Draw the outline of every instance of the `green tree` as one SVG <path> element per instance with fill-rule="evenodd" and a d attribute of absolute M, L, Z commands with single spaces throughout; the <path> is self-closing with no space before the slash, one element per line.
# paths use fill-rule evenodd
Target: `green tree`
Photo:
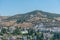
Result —
<path fill-rule="evenodd" d="M 24 23 L 22 22 L 26 21 L 24 17 L 19 19 L 15 22 L 20 23 Z"/>
<path fill-rule="evenodd" d="M 29 29 L 28 31 L 28 35 L 32 35 L 34 32 L 34 30 L 33 29 Z"/>
<path fill-rule="evenodd" d="M 37 35 L 37 40 L 43 40 L 43 33 L 41 33 Z"/>
<path fill-rule="evenodd" d="M 20 31 L 18 27 L 13 31 L 13 34 L 18 35 L 19 35 L 21 31 Z"/>
<path fill-rule="evenodd" d="M 56 39 L 60 40 L 60 33 L 54 33 L 53 39 L 56 40 Z"/>
<path fill-rule="evenodd" d="M 3 28 L 2 28 L 1 32 L 4 33 L 8 32 L 7 31 L 7 29 Z"/>

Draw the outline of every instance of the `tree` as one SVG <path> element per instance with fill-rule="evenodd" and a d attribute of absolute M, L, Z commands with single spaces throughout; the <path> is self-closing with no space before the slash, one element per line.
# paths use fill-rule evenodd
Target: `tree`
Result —
<path fill-rule="evenodd" d="M 37 40 L 43 40 L 43 33 L 39 33 L 41 34 L 37 35 Z"/>
<path fill-rule="evenodd" d="M 20 34 L 20 31 L 18 27 L 13 31 L 13 34 L 18 35 Z"/>
<path fill-rule="evenodd" d="M 7 31 L 7 29 L 3 28 L 2 28 L 1 32 L 4 33 L 8 32 Z"/>
<path fill-rule="evenodd" d="M 34 30 L 33 29 L 29 29 L 28 31 L 28 35 L 32 35 L 34 32 Z"/>
<path fill-rule="evenodd" d="M 54 33 L 53 39 L 55 40 L 56 39 L 60 39 L 60 33 Z"/>
<path fill-rule="evenodd" d="M 18 18 L 17 23 L 24 23 L 22 22 L 26 21 L 24 17 L 19 19 Z"/>

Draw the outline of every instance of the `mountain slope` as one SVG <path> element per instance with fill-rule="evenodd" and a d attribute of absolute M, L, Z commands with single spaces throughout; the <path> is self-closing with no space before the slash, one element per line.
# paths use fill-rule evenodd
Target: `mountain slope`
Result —
<path fill-rule="evenodd" d="M 38 10 L 37 10 L 23 14 L 19 14 L 12 16 L 5 20 L 16 20 L 20 18 L 25 18 L 26 19 L 30 17 L 31 16 L 38 16 L 39 15 L 41 17 L 45 17 L 49 18 L 60 17 L 60 14 L 57 14 L 46 12 Z"/>
<path fill-rule="evenodd" d="M 0 20 L 6 19 L 10 17 L 11 16 L 0 16 Z"/>
<path fill-rule="evenodd" d="M 12 26 L 13 25 L 13 26 L 20 26 L 21 27 L 23 25 L 24 26 L 25 25 L 26 28 L 28 24 L 30 27 L 38 24 L 43 23 L 45 26 L 59 26 L 60 24 L 55 18 L 57 18 L 60 17 L 60 14 L 54 14 L 54 13 L 44 12 L 45 11 L 35 10 L 36 11 L 29 12 L 24 14 L 18 14 L 10 17 L 9 18 L 2 20 L 6 22 L 7 21 L 7 23 L 4 24 L 4 25 L 7 25 L 8 22 L 9 26 Z M 30 25 L 29 24 L 30 24 Z M 52 25 L 53 24 L 53 25 Z M 55 25 L 54 25 L 55 24 Z M 57 25 L 58 24 L 58 25 Z"/>

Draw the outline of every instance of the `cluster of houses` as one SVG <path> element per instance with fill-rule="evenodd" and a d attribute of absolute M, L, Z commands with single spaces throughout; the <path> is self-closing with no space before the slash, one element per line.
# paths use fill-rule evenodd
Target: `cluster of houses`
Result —
<path fill-rule="evenodd" d="M 4 33 L 6 34 L 0 35 L 0 40 L 4 39 L 3 40 L 5 39 L 6 40 L 33 40 L 31 39 L 36 40 L 37 40 L 37 36 L 35 35 L 32 37 L 33 36 L 28 34 L 28 31 L 29 28 L 20 28 L 21 35 L 13 35 L 11 34 L 11 35 Z M 46 40 L 50 40 L 51 36 L 52 38 L 54 34 L 50 32 L 58 32 L 59 34 L 60 30 L 60 27 L 56 27 L 48 28 L 44 27 L 43 23 L 40 24 L 36 25 L 33 27 L 31 28 L 35 31 L 33 32 L 36 33 L 39 31 L 39 33 L 44 33 L 43 34 L 43 39 Z M 12 27 L 0 27 L 0 33 L 1 33 L 3 28 L 5 29 L 9 29 L 5 32 L 9 33 L 14 33 L 12 32 L 17 28 L 14 26 L 10 26 Z M 25 33 L 26 34 L 27 34 L 29 35 L 24 35 Z M 31 30 L 32 29 L 30 29 L 30 30 Z M 39 35 L 40 35 L 41 34 L 39 34 Z"/>
<path fill-rule="evenodd" d="M 13 35 L 9 33 L 13 33 L 14 31 L 15 29 L 16 31 L 16 27 L 14 26 L 10 26 L 12 27 L 0 27 L 0 36 L 0 40 L 20 40 L 25 39 L 24 36 L 24 35 L 22 37 L 22 33 L 23 34 L 27 34 L 28 32 L 29 31 L 25 28 L 20 28 L 20 31 L 21 35 Z M 2 30 L 6 32 L 5 34 L 4 32 L 2 36 L 1 34 L 2 34 Z M 25 37 L 27 38 L 26 35 Z M 6 30 L 3 30 L 4 29 Z"/>
<path fill-rule="evenodd" d="M 33 27 L 36 27 L 33 29 L 38 30 L 42 31 L 40 32 L 45 31 L 52 32 L 56 32 L 60 33 L 60 27 L 44 27 L 46 26 L 42 23 L 40 24 L 39 24 Z"/>

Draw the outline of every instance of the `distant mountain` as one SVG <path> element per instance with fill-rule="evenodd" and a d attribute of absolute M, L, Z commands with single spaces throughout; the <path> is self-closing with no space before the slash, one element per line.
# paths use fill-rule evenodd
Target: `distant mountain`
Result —
<path fill-rule="evenodd" d="M 51 13 L 38 10 L 37 10 L 23 14 L 17 14 L 6 19 L 7 20 L 16 20 L 20 18 L 24 18 L 26 19 L 30 17 L 31 15 L 36 16 L 39 14 L 40 17 L 44 17 L 51 18 L 60 17 L 60 14 Z M 27 18 L 25 18 L 25 17 L 26 17 Z"/>
<path fill-rule="evenodd" d="M 59 26 L 57 24 L 59 24 L 60 25 L 60 24 L 56 18 L 60 17 L 60 14 L 55 14 L 55 13 L 45 12 L 40 10 L 35 10 L 36 11 L 29 12 L 24 14 L 16 14 L 16 15 L 9 17 L 3 20 L 3 21 L 8 22 L 3 25 L 7 25 L 7 23 L 9 23 L 9 26 L 12 26 L 13 25 L 13 26 L 25 26 L 26 28 L 27 26 L 32 26 L 40 23 L 43 23 L 44 25 L 48 25 L 49 26 L 49 25 L 52 26 L 52 24 L 55 24 L 55 25 L 53 25 L 53 26 Z M 57 23 L 57 24 L 54 23 Z M 11 24 L 11 25 L 10 25 Z"/>

